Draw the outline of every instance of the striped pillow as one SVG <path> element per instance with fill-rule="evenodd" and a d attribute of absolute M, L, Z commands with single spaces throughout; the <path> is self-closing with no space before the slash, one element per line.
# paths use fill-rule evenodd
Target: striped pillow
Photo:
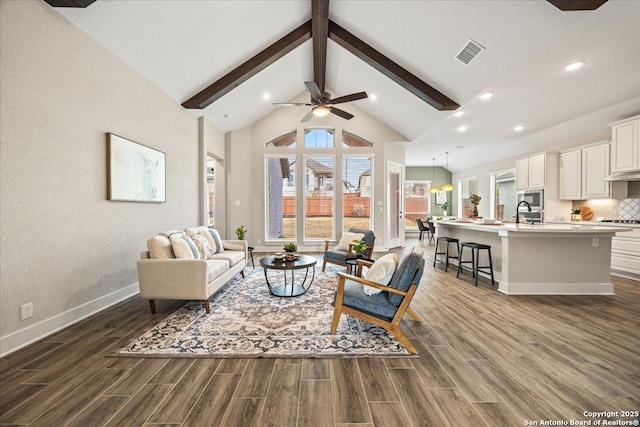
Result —
<path fill-rule="evenodd" d="M 199 228 L 189 228 L 185 230 L 188 236 L 189 236 L 196 246 L 200 255 L 200 259 L 208 259 L 213 255 L 213 251 L 212 247 L 210 243 L 211 239 L 207 239 L 205 235 L 200 232 Z"/>
<path fill-rule="evenodd" d="M 191 260 L 200 259 L 200 254 L 194 242 L 186 235 L 182 234 L 182 235 L 175 234 L 170 236 L 171 241 L 173 250 L 177 259 L 186 259 Z"/>
<path fill-rule="evenodd" d="M 212 245 L 213 253 L 215 254 L 220 253 L 224 251 L 224 247 L 223 246 L 222 241 L 217 230 L 213 228 L 209 228 L 208 231 L 210 235 L 211 238 L 213 239 L 214 245 Z"/>

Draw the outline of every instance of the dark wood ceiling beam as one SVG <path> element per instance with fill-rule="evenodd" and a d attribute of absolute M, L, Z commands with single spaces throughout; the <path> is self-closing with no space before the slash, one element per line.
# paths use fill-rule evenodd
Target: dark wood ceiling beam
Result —
<path fill-rule="evenodd" d="M 460 107 L 458 104 L 396 63 L 329 19 L 329 38 L 371 66 L 438 110 L 454 110 Z"/>
<path fill-rule="evenodd" d="M 65 7 L 84 8 L 88 7 L 97 0 L 43 0 L 47 3 L 53 7 Z"/>
<path fill-rule="evenodd" d="M 555 6 L 559 9 L 563 11 L 577 11 L 594 10 L 598 8 L 604 4 L 608 0 L 546 0 Z"/>
<path fill-rule="evenodd" d="M 328 16 L 329 10 L 329 0 L 312 0 L 312 28 L 313 48 L 314 80 L 321 92 L 325 91 L 327 49 L 328 28 L 329 24 Z"/>
<path fill-rule="evenodd" d="M 312 30 L 312 21 L 310 20 L 283 37 L 224 76 L 182 104 L 183 108 L 196 109 L 203 109 L 232 90 L 272 64 L 311 38 Z"/>

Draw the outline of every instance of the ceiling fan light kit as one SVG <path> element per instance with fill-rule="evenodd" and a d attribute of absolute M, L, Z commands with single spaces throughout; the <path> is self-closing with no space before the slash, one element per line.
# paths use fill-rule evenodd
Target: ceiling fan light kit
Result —
<path fill-rule="evenodd" d="M 324 117 L 328 115 L 331 112 L 329 108 L 325 105 L 320 105 L 313 107 L 312 112 L 313 110 L 313 115 L 317 116 L 318 117 Z"/>
<path fill-rule="evenodd" d="M 367 92 L 360 92 L 347 95 L 332 99 L 330 93 L 321 91 L 318 85 L 314 82 L 305 82 L 305 85 L 310 94 L 311 99 L 309 103 L 273 103 L 272 106 L 312 106 L 311 111 L 300 121 L 304 123 L 308 121 L 315 116 L 318 117 L 324 117 L 331 113 L 347 120 L 349 120 L 355 116 L 343 110 L 333 107 L 333 105 L 364 99 L 368 97 Z"/>

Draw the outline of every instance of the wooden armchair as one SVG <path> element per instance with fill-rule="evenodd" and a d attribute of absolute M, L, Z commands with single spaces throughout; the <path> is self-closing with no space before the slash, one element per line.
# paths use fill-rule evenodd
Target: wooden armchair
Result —
<path fill-rule="evenodd" d="M 327 262 L 347 267 L 345 262 L 347 258 L 352 258 L 356 255 L 352 249 L 355 244 L 349 244 L 349 247 L 347 251 L 338 249 L 329 249 L 330 244 L 338 244 L 334 241 L 325 240 L 325 245 L 323 259 L 322 271 L 324 272 L 326 267 Z M 372 257 L 375 244 L 375 236 L 373 232 L 374 231 L 354 228 L 351 228 L 347 231 L 354 233 L 361 233 L 365 235 L 363 239 L 367 247 L 367 249 L 363 256 L 370 259 Z"/>
<path fill-rule="evenodd" d="M 338 273 L 338 289 L 335 294 L 334 304 L 334 311 L 331 328 L 331 334 L 335 334 L 342 313 L 356 317 L 386 329 L 400 341 L 411 353 L 416 354 L 417 350 L 410 341 L 399 328 L 399 323 L 405 313 L 418 322 L 422 320 L 409 306 L 412 298 L 416 291 L 424 270 L 425 263 L 422 251 L 416 249 L 401 261 L 388 286 L 369 281 L 361 277 L 362 267 L 373 264 L 359 259 L 357 277 L 342 273 Z M 368 285 L 382 290 L 383 292 L 370 296 L 364 293 L 362 285 Z"/>

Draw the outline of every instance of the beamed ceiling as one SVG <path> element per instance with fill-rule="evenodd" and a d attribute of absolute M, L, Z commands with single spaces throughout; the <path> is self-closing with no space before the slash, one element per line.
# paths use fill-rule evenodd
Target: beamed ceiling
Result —
<path fill-rule="evenodd" d="M 449 150 L 449 166 L 454 171 L 495 160 L 547 148 L 606 131 L 609 122 L 640 112 L 640 55 L 632 53 L 640 51 L 640 1 L 560 0 L 516 2 L 494 1 L 406 1 L 400 0 L 367 2 L 355 0 L 313 1 L 168 1 L 46 0 L 60 12 L 194 114 L 203 115 L 224 132 L 248 126 L 276 110 L 270 102 L 308 101 L 304 81 L 313 81 L 336 97 L 361 91 L 377 97 L 341 105 L 352 114 L 366 113 L 405 136 L 406 141 L 397 141 L 407 149 L 407 165 L 430 165 L 432 156 L 442 166 Z M 470 39 L 485 48 L 467 67 L 454 58 Z M 568 63 L 581 59 L 587 63 L 573 74 L 563 70 Z M 489 102 L 478 98 L 484 92 L 495 93 Z M 452 114 L 456 109 L 466 113 L 460 119 Z M 525 127 L 519 134 L 512 130 L 517 124 Z M 311 125 L 322 125 L 321 118 L 313 118 Z M 263 100 L 263 93 L 270 93 L 270 100 Z"/>

